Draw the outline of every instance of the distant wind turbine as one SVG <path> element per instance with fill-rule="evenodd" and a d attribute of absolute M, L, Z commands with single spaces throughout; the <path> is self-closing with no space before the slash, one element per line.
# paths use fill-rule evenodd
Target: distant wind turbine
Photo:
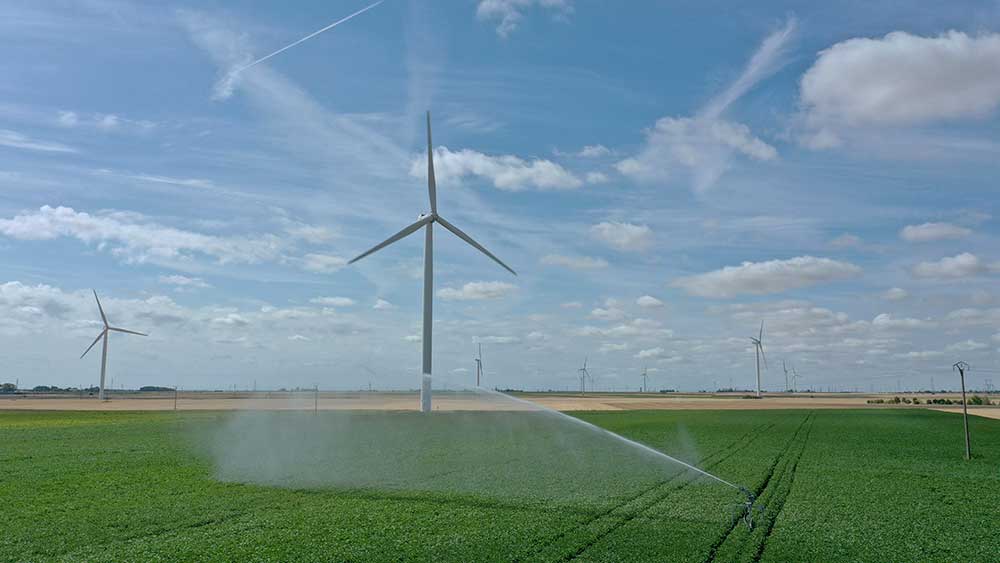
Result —
<path fill-rule="evenodd" d="M 481 342 L 478 345 L 478 357 L 474 359 L 476 363 L 476 386 L 477 388 L 481 386 L 481 376 L 483 373 L 483 367 L 481 347 Z"/>
<path fill-rule="evenodd" d="M 110 331 L 132 334 L 142 336 L 148 336 L 147 334 L 121 328 L 110 326 L 107 318 L 95 290 L 93 290 L 94 296 L 97 303 L 104 327 L 101 332 L 84 352 L 81 356 L 81 360 L 103 337 L 101 365 L 101 371 L 99 393 L 99 400 L 105 400 L 105 381 L 108 351 L 108 339 Z"/>
<path fill-rule="evenodd" d="M 767 367 L 766 357 L 764 354 L 764 350 L 762 342 L 764 326 L 764 321 L 762 320 L 759 334 L 757 338 L 750 337 L 750 339 L 755 348 L 756 356 L 756 397 L 761 398 L 761 361 L 763 360 L 765 370 Z"/>
<path fill-rule="evenodd" d="M 427 111 L 428 190 L 431 210 L 429 214 L 421 214 L 418 220 L 394 235 L 348 262 L 353 263 L 423 228 L 425 230 L 423 301 L 422 365 L 423 375 L 421 387 L 421 412 L 431 411 L 432 335 L 433 269 L 433 224 L 437 223 L 494 261 L 512 274 L 517 275 L 515 271 L 508 266 L 488 250 L 462 231 L 437 214 L 436 185 L 433 158 L 433 149 L 431 137 L 430 112 Z"/>
<path fill-rule="evenodd" d="M 580 389 L 581 395 L 584 395 L 586 391 L 586 380 L 590 378 L 592 382 L 593 381 L 591 376 L 587 367 L 587 360 L 586 356 L 583 365 L 578 371 L 580 379 Z"/>
<path fill-rule="evenodd" d="M 648 381 L 647 368 L 644 366 L 642 373 L 643 385 L 643 393 L 648 392 Z"/>

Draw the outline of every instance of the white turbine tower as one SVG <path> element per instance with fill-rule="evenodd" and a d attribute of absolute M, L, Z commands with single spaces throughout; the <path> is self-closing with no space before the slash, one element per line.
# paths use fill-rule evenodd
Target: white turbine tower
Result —
<path fill-rule="evenodd" d="M 749 338 L 754 346 L 756 355 L 756 397 L 761 398 L 761 362 L 763 358 L 765 370 L 767 367 L 766 358 L 763 347 L 762 341 L 763 337 L 764 321 L 762 320 L 759 334 L 757 338 L 751 337 Z"/>
<path fill-rule="evenodd" d="M 478 345 L 478 356 L 475 360 L 476 364 L 476 386 L 477 388 L 481 386 L 481 377 L 483 374 L 483 366 L 481 348 L 481 342 Z"/>
<path fill-rule="evenodd" d="M 103 337 L 101 365 L 101 371 L 99 393 L 99 400 L 105 400 L 105 380 L 107 364 L 108 346 L 108 339 L 110 331 L 146 336 L 147 334 L 121 328 L 110 326 L 107 318 L 95 290 L 93 290 L 95 299 L 97 303 L 104 327 L 102 331 L 85 351 L 81 356 L 81 360 Z"/>
<path fill-rule="evenodd" d="M 436 185 L 433 160 L 433 149 L 431 137 L 430 112 L 427 111 L 427 122 L 428 188 L 430 204 L 430 213 L 421 215 L 418 220 L 394 235 L 348 262 L 353 263 L 423 228 L 425 229 L 423 299 L 422 366 L 423 375 L 421 387 L 421 412 L 431 411 L 432 337 L 433 266 L 433 224 L 437 223 L 493 260 L 512 274 L 517 275 L 515 271 L 505 264 L 488 250 L 459 229 L 437 214 Z"/>

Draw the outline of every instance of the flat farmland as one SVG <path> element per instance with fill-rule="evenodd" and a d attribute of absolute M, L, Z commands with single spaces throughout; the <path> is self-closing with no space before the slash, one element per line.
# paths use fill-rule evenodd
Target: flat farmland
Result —
<path fill-rule="evenodd" d="M 577 412 L 575 416 L 681 459 L 756 492 L 764 508 L 751 531 L 733 519 L 740 495 L 733 489 L 570 422 L 529 412 L 317 412 L 0 412 L 0 499 L 5 521 L 0 547 L 1 561 L 658 561 L 873 562 L 996 561 L 1000 548 L 1000 420 L 970 417 L 975 459 L 963 461 L 960 415 L 917 409 L 802 410 L 636 411 Z"/>

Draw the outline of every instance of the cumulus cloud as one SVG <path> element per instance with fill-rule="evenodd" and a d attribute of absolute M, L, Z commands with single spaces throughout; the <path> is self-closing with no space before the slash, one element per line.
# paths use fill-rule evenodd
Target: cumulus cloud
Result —
<path fill-rule="evenodd" d="M 905 299 L 909 296 L 909 292 L 901 288 L 895 287 L 883 292 L 882 298 L 891 301 L 897 301 Z"/>
<path fill-rule="evenodd" d="M 888 313 L 883 313 L 876 316 L 872 321 L 872 326 L 877 329 L 884 329 L 888 330 L 899 329 L 914 329 L 931 328 L 937 325 L 933 322 L 914 318 L 896 318 Z"/>
<path fill-rule="evenodd" d="M 624 311 L 614 306 L 610 306 L 605 308 L 594 308 L 589 315 L 591 318 L 608 321 L 616 321 L 624 319 L 625 315 Z"/>
<path fill-rule="evenodd" d="M 573 6 L 571 0 L 480 0 L 476 12 L 477 18 L 481 21 L 497 21 L 496 33 L 503 38 L 507 38 L 518 26 L 523 18 L 524 12 L 536 6 L 541 9 L 552 11 L 557 19 L 566 19 L 573 11 Z"/>
<path fill-rule="evenodd" d="M 635 354 L 635 358 L 640 359 L 647 359 L 656 358 L 660 357 L 664 355 L 665 351 L 662 347 L 653 347 L 655 348 L 644 349 Z"/>
<path fill-rule="evenodd" d="M 695 116 L 685 117 L 669 116 L 661 118 L 647 131 L 645 143 L 637 154 L 619 161 L 615 166 L 621 174 L 643 182 L 660 182 L 680 173 L 690 178 L 696 191 L 703 191 L 713 186 L 728 169 L 734 155 L 761 161 L 775 160 L 778 151 L 771 145 L 754 135 L 746 125 L 724 119 L 722 114 L 736 101 L 763 79 L 771 75 L 784 64 L 786 49 L 797 25 L 791 18 L 782 28 L 770 34 L 761 44 L 736 80 L 710 101 Z"/>
<path fill-rule="evenodd" d="M 10 219 L 0 219 L 0 234 L 19 240 L 51 240 L 61 237 L 72 237 L 88 244 L 97 244 L 99 249 L 107 248 L 115 255 L 130 261 L 141 262 L 149 259 L 172 260 L 183 260 L 199 254 L 214 257 L 220 263 L 252 263 L 279 258 L 282 244 L 276 237 L 268 235 L 257 237 L 219 237 L 159 225 L 138 214 L 121 212 L 105 212 L 93 215 L 66 207 L 52 207 L 45 205 L 36 212 L 24 212 Z"/>
<path fill-rule="evenodd" d="M 548 265 L 559 266 L 576 270 L 588 270 L 605 268 L 609 265 L 605 260 L 586 256 L 568 256 L 553 254 L 544 256 L 541 260 L 541 264 Z"/>
<path fill-rule="evenodd" d="M 345 297 L 318 297 L 310 299 L 311 303 L 332 307 L 347 307 L 352 306 L 356 303 L 353 299 Z"/>
<path fill-rule="evenodd" d="M 786 260 L 774 260 L 763 262 L 745 262 L 738 266 L 728 266 L 721 269 L 693 276 L 678 278 L 672 285 L 683 289 L 691 295 L 714 298 L 729 298 L 742 294 L 763 295 L 856 277 L 862 273 L 861 268 L 851 263 L 810 256 L 802 256 Z"/>
<path fill-rule="evenodd" d="M 701 191 L 711 187 L 729 167 L 729 159 L 734 153 L 764 161 L 777 158 L 777 151 L 773 146 L 754 136 L 746 125 L 714 118 L 694 117 L 663 117 L 647 132 L 645 144 L 638 154 L 620 161 L 615 165 L 619 172 L 640 181 L 653 182 L 665 180 L 680 169 L 691 173 L 696 191 Z"/>
<path fill-rule="evenodd" d="M 506 296 L 516 291 L 517 286 L 505 282 L 493 281 L 487 282 L 482 281 L 478 282 L 470 282 L 465 284 L 459 288 L 442 288 L 437 293 L 438 297 L 447 300 L 456 300 L 460 301 L 473 300 L 498 299 Z"/>
<path fill-rule="evenodd" d="M 514 336 L 496 335 L 491 335 L 477 338 L 473 340 L 483 343 L 492 344 L 511 344 L 520 342 L 520 338 Z"/>
<path fill-rule="evenodd" d="M 9 130 L 0 130 L 0 146 L 28 150 L 43 152 L 64 153 L 75 153 L 79 151 L 76 148 L 56 142 L 38 140 L 30 138 L 17 132 Z"/>
<path fill-rule="evenodd" d="M 845 233 L 830 241 L 830 246 L 840 249 L 859 247 L 863 242 L 861 238 L 855 235 L 849 233 Z"/>
<path fill-rule="evenodd" d="M 210 288 L 212 286 L 200 278 L 181 275 L 165 275 L 158 278 L 160 283 L 174 286 L 179 289 Z"/>
<path fill-rule="evenodd" d="M 649 226 L 618 222 L 602 222 L 591 227 L 590 232 L 593 237 L 609 246 L 618 250 L 631 252 L 644 251 L 652 244 L 653 233 Z"/>
<path fill-rule="evenodd" d="M 583 147 L 576 155 L 583 158 L 597 158 L 607 156 L 613 153 L 612 151 L 603 145 L 598 144 L 596 145 L 588 145 Z"/>
<path fill-rule="evenodd" d="M 372 308 L 376 310 L 386 310 L 391 309 L 395 306 L 390 302 L 381 298 L 377 298 Z"/>
<path fill-rule="evenodd" d="M 947 346 L 947 351 L 953 351 L 968 352 L 982 350 L 989 348 L 989 344 L 969 339 L 961 342 L 957 342 Z"/>
<path fill-rule="evenodd" d="M 568 309 L 577 309 L 582 308 L 583 304 L 578 301 L 573 301 L 571 302 L 565 302 L 560 305 L 561 308 Z"/>
<path fill-rule="evenodd" d="M 851 125 L 913 124 L 945 119 L 978 117 L 991 114 L 1000 102 L 1000 34 L 995 33 L 970 36 L 961 32 L 951 31 L 935 37 L 924 37 L 898 31 L 879 38 L 854 38 L 836 44 L 820 53 L 816 61 L 802 78 L 800 98 L 808 119 L 814 126 L 821 127 L 839 123 Z"/>
<path fill-rule="evenodd" d="M 520 191 L 532 188 L 542 190 L 562 190 L 579 188 L 584 183 L 578 177 L 557 163 L 543 159 L 526 160 L 512 155 L 493 156 L 468 149 L 452 151 L 445 147 L 437 147 L 434 152 L 436 180 L 440 183 L 457 182 L 468 175 L 485 179 L 498 189 L 510 191 Z M 427 174 L 425 157 L 419 156 L 412 160 L 410 170 L 411 176 L 425 178 Z"/>
<path fill-rule="evenodd" d="M 920 262 L 912 268 L 911 272 L 914 277 L 926 279 L 955 279 L 978 275 L 989 271 L 990 267 L 974 254 L 966 252 L 952 257 L 945 257 L 937 261 L 928 261 Z"/>
<path fill-rule="evenodd" d="M 960 239 L 969 236 L 972 232 L 970 229 L 947 223 L 935 223 L 930 222 L 917 225 L 909 225 L 904 227 L 900 232 L 900 237 L 909 242 L 924 242 L 944 240 Z"/>
<path fill-rule="evenodd" d="M 648 295 L 643 295 L 636 300 L 637 305 L 643 308 L 659 308 L 664 306 L 664 303 L 660 300 L 652 296 Z"/>
<path fill-rule="evenodd" d="M 343 268 L 348 263 L 345 258 L 333 255 L 314 253 L 309 253 L 304 256 L 302 260 L 302 267 L 306 270 L 318 273 L 333 273 Z"/>

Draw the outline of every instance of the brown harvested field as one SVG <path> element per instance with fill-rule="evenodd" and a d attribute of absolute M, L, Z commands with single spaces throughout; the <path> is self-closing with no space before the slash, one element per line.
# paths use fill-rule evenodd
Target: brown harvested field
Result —
<path fill-rule="evenodd" d="M 682 394 L 595 393 L 582 396 L 571 393 L 522 393 L 514 396 L 539 405 L 561 411 L 674 410 L 832 409 L 843 408 L 931 408 L 945 412 L 961 412 L 961 407 L 930 407 L 923 405 L 868 405 L 867 399 L 893 397 L 888 395 L 832 393 L 796 394 L 772 394 L 758 400 L 743 398 L 744 394 Z M 180 392 L 177 399 L 177 410 L 309 410 L 316 408 L 323 410 L 416 410 L 418 405 L 417 392 L 320 392 L 318 399 L 310 392 L 293 393 L 275 392 L 195 392 Z M 174 398 L 172 393 L 129 393 L 112 396 L 111 400 L 101 403 L 95 397 L 31 394 L 0 397 L 0 410 L 127 411 L 158 411 L 174 409 Z M 437 392 L 434 401 L 435 410 L 520 410 L 532 407 L 494 394 Z M 970 414 L 1000 419 L 1000 407 L 969 407 Z M 936 395 L 955 399 L 958 395 Z"/>

